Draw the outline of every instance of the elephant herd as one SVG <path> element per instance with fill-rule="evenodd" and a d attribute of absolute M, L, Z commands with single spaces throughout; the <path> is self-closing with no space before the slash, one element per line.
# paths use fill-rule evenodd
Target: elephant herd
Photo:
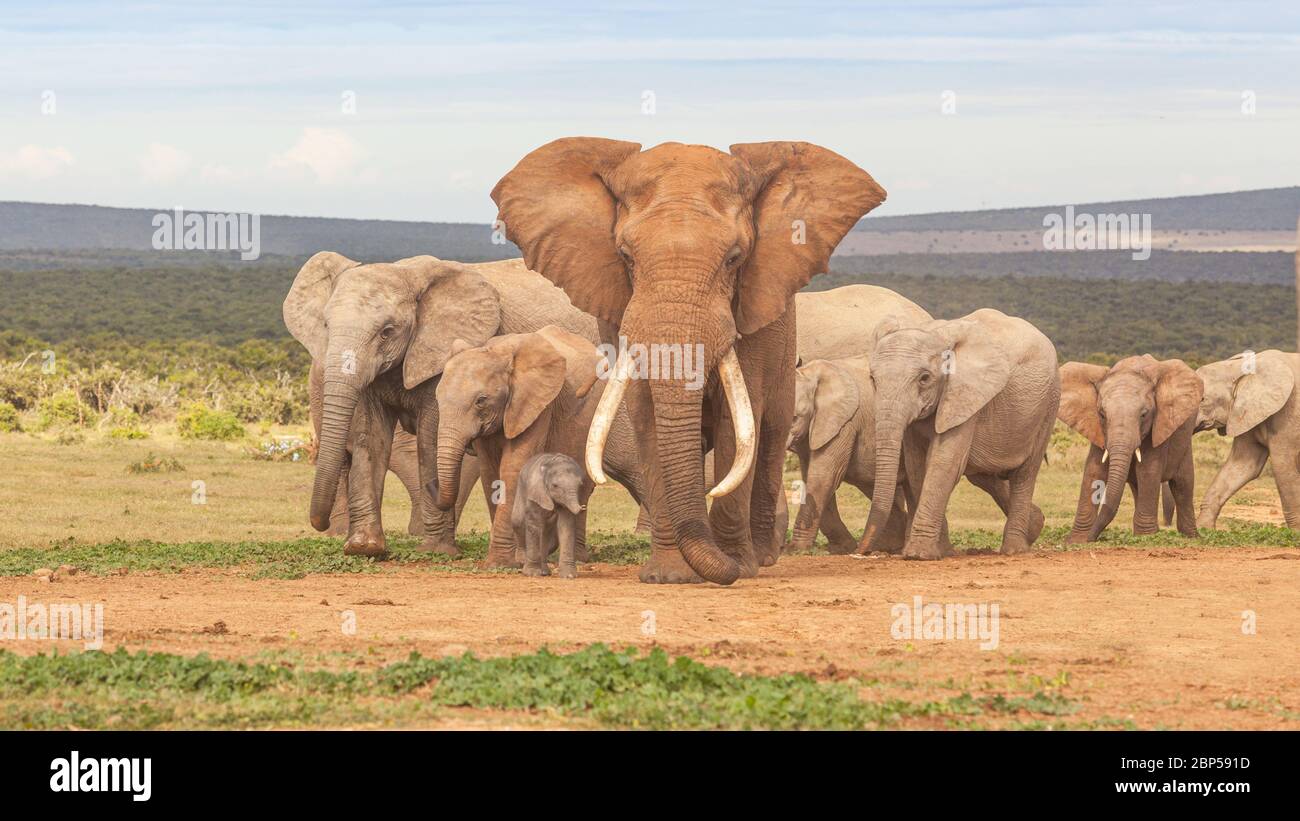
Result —
<path fill-rule="evenodd" d="M 346 533 L 345 553 L 382 558 L 387 553 L 380 509 L 386 473 L 393 469 L 413 497 L 409 531 L 421 538 L 420 549 L 456 555 L 455 523 L 474 483 L 481 480 L 492 521 L 486 564 L 546 574 L 545 552 L 559 548 L 563 576 L 585 558 L 586 503 L 597 484 L 613 477 L 640 504 L 651 533 L 651 553 L 639 576 L 649 583 L 733 582 L 826 534 L 832 553 L 891 552 L 931 560 L 950 552 L 945 514 L 949 496 L 962 475 L 990 495 L 1006 516 L 1002 552 L 1028 551 L 1044 525 L 1032 493 L 1057 416 L 1091 441 L 1071 542 L 1096 538 L 1113 518 L 1126 483 L 1136 494 L 1135 533 L 1156 529 L 1156 501 L 1167 482 L 1182 533 L 1212 526 L 1221 506 L 1274 455 L 1288 525 L 1300 525 L 1300 424 L 1291 400 L 1300 356 L 1269 351 L 1192 370 L 1181 361 L 1132 356 L 1111 367 L 1058 362 L 1052 342 L 1026 321 L 986 308 L 954 320 L 938 320 L 891 290 L 866 285 L 803 293 L 841 239 L 886 193 L 867 172 L 825 148 L 801 142 L 738 143 L 727 152 L 670 142 L 645 150 L 633 142 L 566 137 L 528 153 L 492 190 L 503 231 L 525 253 L 522 260 L 467 264 L 424 256 L 367 265 L 332 252 L 317 253 L 299 271 L 283 306 L 285 325 L 313 356 L 310 389 L 318 449 L 309 515 L 313 528 Z M 1231 454 L 1206 497 L 1198 523 L 1192 515 L 1191 434 L 1209 428 L 1235 437 Z M 874 500 L 863 537 L 855 542 L 835 508 L 835 489 L 846 481 Z M 804 489 L 792 535 L 785 541 L 784 462 L 788 450 L 799 457 Z M 705 455 L 711 451 L 715 485 L 706 485 Z M 533 529 L 549 540 L 538 554 Z"/>

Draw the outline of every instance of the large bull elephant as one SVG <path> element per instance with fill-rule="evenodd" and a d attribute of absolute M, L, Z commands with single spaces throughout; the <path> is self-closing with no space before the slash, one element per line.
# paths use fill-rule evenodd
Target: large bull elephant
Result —
<path fill-rule="evenodd" d="M 737 144 L 727 154 L 707 146 L 666 143 L 645 151 L 636 143 L 594 138 L 564 138 L 533 150 L 491 192 L 508 235 L 523 251 L 530 267 L 562 286 L 576 304 L 617 332 L 627 344 L 598 408 L 592 431 L 601 432 L 622 399 L 637 432 L 653 515 L 651 556 L 639 575 L 644 582 L 679 583 L 707 580 L 727 585 L 777 559 L 773 522 L 782 490 L 783 453 L 792 417 L 796 344 L 794 294 L 816 274 L 826 271 L 833 248 L 863 215 L 885 200 L 885 191 L 862 169 L 826 148 L 799 142 Z M 681 367 L 642 378 L 633 351 L 645 351 L 660 361 L 675 356 Z M 720 482 L 706 495 L 715 499 L 711 511 L 706 505 L 701 454 L 712 443 Z M 590 437 L 585 462 L 594 479 L 602 480 L 600 435 Z"/>
<path fill-rule="evenodd" d="M 525 268 L 520 259 L 470 265 L 423 255 L 391 263 L 361 264 L 334 252 L 313 255 L 299 272 L 282 307 L 285 324 L 322 367 L 321 427 L 310 513 L 313 528 L 327 531 L 343 470 L 348 469 L 350 531 L 344 553 L 379 557 L 387 554 L 379 506 L 396 423 L 416 437 L 420 475 L 420 504 L 424 525 L 420 549 L 456 555 L 455 512 L 438 509 L 428 488 L 435 487 L 437 412 L 434 389 L 456 338 L 480 345 L 496 334 L 527 332 L 552 323 L 592 340 L 597 336 L 595 320 L 575 308 L 558 288 Z"/>

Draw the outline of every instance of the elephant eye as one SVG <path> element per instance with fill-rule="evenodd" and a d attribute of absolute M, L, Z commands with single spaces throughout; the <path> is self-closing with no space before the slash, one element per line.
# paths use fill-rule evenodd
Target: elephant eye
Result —
<path fill-rule="evenodd" d="M 387 325 L 381 330 L 380 334 L 381 338 L 386 340 L 391 338 L 394 334 L 396 330 L 395 326 L 391 325 Z"/>
<path fill-rule="evenodd" d="M 626 265 L 632 266 L 633 262 L 632 255 L 626 246 L 620 245 L 618 248 L 618 253 Z"/>
<path fill-rule="evenodd" d="M 733 266 L 738 263 L 742 255 L 742 249 L 738 247 L 734 247 L 727 255 L 726 262 L 728 266 Z"/>
<path fill-rule="evenodd" d="M 931 380 L 931 376 L 929 372 L 922 371 L 919 377 L 920 384 L 928 384 Z"/>
<path fill-rule="evenodd" d="M 1141 412 L 1141 416 L 1144 417 L 1148 416 L 1149 411 L 1147 408 L 1143 408 Z"/>
<path fill-rule="evenodd" d="M 474 402 L 475 406 L 479 408 L 485 407 L 487 402 L 487 397 L 485 394 L 481 394 L 476 397 Z"/>

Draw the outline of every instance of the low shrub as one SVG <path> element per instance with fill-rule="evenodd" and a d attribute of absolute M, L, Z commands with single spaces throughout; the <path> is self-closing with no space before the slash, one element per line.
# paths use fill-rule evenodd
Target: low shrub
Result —
<path fill-rule="evenodd" d="M 14 405 L 6 401 L 0 401 L 0 432 L 20 432 L 22 429 L 19 419 L 17 410 Z"/>
<path fill-rule="evenodd" d="M 245 437 L 245 430 L 238 418 L 232 412 L 212 409 L 198 402 L 187 405 L 177 417 L 176 422 L 179 434 L 182 438 L 223 441 L 235 440 Z"/>
<path fill-rule="evenodd" d="M 97 414 L 83 402 L 73 390 L 63 389 L 39 401 L 37 405 L 38 427 L 41 431 L 56 428 L 82 428 L 93 424 L 97 419 Z"/>

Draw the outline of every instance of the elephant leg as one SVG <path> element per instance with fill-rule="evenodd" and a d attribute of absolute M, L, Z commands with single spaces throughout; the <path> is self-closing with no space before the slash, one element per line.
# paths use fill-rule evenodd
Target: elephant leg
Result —
<path fill-rule="evenodd" d="M 1177 528 L 1182 535 L 1194 538 L 1200 536 L 1195 523 L 1194 508 L 1194 457 L 1189 444 L 1180 462 L 1179 468 L 1168 482 L 1168 486 L 1175 500 Z"/>
<path fill-rule="evenodd" d="M 986 492 L 995 502 L 1004 515 L 1009 516 L 1011 497 L 1011 480 L 998 478 L 987 474 L 977 474 L 966 476 L 972 484 Z M 1028 526 L 1026 537 L 1029 544 L 1034 544 L 1041 532 L 1045 523 L 1045 518 L 1040 508 L 1031 502 Z"/>
<path fill-rule="evenodd" d="M 543 520 L 539 511 L 530 509 L 527 514 L 525 528 L 525 539 L 524 546 L 525 560 L 521 563 L 523 575 L 531 576 L 549 576 L 550 572 L 547 559 L 550 546 L 547 538 L 549 527 Z"/>
<path fill-rule="evenodd" d="M 340 469 L 340 477 L 335 496 L 335 501 L 331 512 L 330 525 L 326 535 L 346 537 L 350 532 L 350 517 L 348 512 L 349 502 L 349 484 L 348 479 L 351 469 L 351 452 L 345 452 Z"/>
<path fill-rule="evenodd" d="M 934 560 L 942 557 L 941 539 L 946 523 L 946 508 L 952 491 L 964 471 L 975 432 L 975 420 L 970 420 L 952 429 L 936 435 L 931 441 L 925 461 L 924 478 L 912 523 L 912 527 L 902 556 L 909 559 Z"/>
<path fill-rule="evenodd" d="M 639 571 L 640 582 L 654 584 L 685 584 L 700 583 L 704 581 L 689 565 L 682 556 L 677 546 L 674 529 L 667 513 L 662 480 L 657 469 L 648 466 L 644 474 L 645 484 L 649 503 L 648 510 L 651 520 L 651 552 L 647 561 Z M 653 457 L 652 451 L 647 460 L 648 465 Z"/>
<path fill-rule="evenodd" d="M 458 523 L 466 504 L 480 478 L 480 472 L 479 461 L 475 455 L 467 454 L 462 462 L 461 475 L 461 482 L 455 508 L 455 518 Z"/>
<path fill-rule="evenodd" d="M 1247 434 L 1234 437 L 1228 457 L 1220 468 L 1204 496 L 1196 523 L 1197 528 L 1214 530 L 1223 505 L 1248 483 L 1260 475 L 1269 457 L 1269 450 Z M 1276 476 L 1279 489 L 1284 484 L 1282 476 Z M 1278 463 L 1274 462 L 1274 473 L 1278 474 Z"/>
<path fill-rule="evenodd" d="M 577 538 L 583 528 L 577 521 L 578 517 L 568 510 L 561 509 L 557 511 L 556 527 L 559 554 L 557 572 L 560 578 L 567 579 L 577 578 L 576 556 Z"/>
<path fill-rule="evenodd" d="M 836 490 L 842 481 L 847 469 L 847 459 L 841 448 L 836 450 L 833 443 L 810 455 L 802 500 L 796 520 L 793 537 L 785 549 L 793 551 L 806 551 L 812 548 L 816 535 L 829 507 L 833 504 Z M 850 536 L 850 544 L 849 553 L 857 546 Z M 838 521 L 839 528 L 847 534 L 842 521 Z M 834 523 L 827 522 L 827 526 L 834 528 Z M 839 546 L 845 544 L 841 538 Z"/>
<path fill-rule="evenodd" d="M 904 548 L 909 530 L 907 491 L 901 487 L 902 492 L 896 491 L 892 510 L 876 546 L 877 551 L 892 554 L 901 553 Z M 870 499 L 874 488 L 870 485 L 858 485 L 858 488 Z M 834 497 L 831 498 L 831 504 L 823 518 L 823 523 L 834 510 Z M 856 540 L 853 540 L 851 549 L 843 552 L 852 552 L 857 546 Z M 830 535 L 823 526 L 823 531 L 829 539 Z M 851 534 L 844 528 L 845 533 L 852 540 Z M 839 526 L 844 527 L 842 521 Z"/>
<path fill-rule="evenodd" d="M 1091 444 L 1085 462 L 1081 484 L 1076 516 L 1070 532 L 1065 540 L 1067 544 L 1083 543 L 1087 541 L 1095 519 L 1100 501 L 1095 494 L 1104 491 L 1106 472 L 1106 468 L 1102 461 L 1103 449 Z"/>
<path fill-rule="evenodd" d="M 407 490 L 411 505 L 411 511 L 407 527 L 409 535 L 418 536 L 423 535 L 423 514 L 421 510 L 419 476 L 418 453 L 415 437 L 409 434 L 399 426 L 393 436 L 391 454 L 389 460 L 389 470 L 397 476 Z"/>
<path fill-rule="evenodd" d="M 827 499 L 819 523 L 819 530 L 827 539 L 829 553 L 837 555 L 847 555 L 856 549 L 857 541 L 843 521 L 838 509 L 836 494 L 832 493 Z M 893 520 L 887 528 L 885 536 L 887 543 Z M 903 510 L 901 499 L 896 507 Z M 869 496 L 868 489 L 858 488 Z M 898 543 L 900 550 L 903 540 L 899 539 Z"/>
<path fill-rule="evenodd" d="M 783 479 L 786 451 L 785 447 L 793 417 L 793 382 L 787 391 L 778 390 L 775 396 L 769 395 L 763 404 L 761 420 L 757 426 L 758 438 L 753 487 L 749 508 L 751 541 L 759 565 L 765 567 L 774 565 L 778 560 L 785 538 L 775 539 L 777 506 L 787 507 Z"/>
<path fill-rule="evenodd" d="M 651 533 L 652 518 L 648 509 L 642 504 L 638 510 L 638 516 L 634 532 L 639 533 Z"/>
<path fill-rule="evenodd" d="M 461 555 L 455 543 L 456 510 L 445 511 L 438 508 L 435 502 L 437 466 L 437 429 L 438 417 L 436 404 L 426 404 L 417 417 L 417 458 L 420 477 L 420 501 L 424 525 L 423 538 L 417 549 L 426 552 L 435 552 L 454 557 Z"/>
<path fill-rule="evenodd" d="M 752 541 L 750 512 L 753 489 L 756 481 L 757 470 L 751 470 L 736 490 L 713 501 L 709 514 L 710 527 L 720 550 L 734 558 L 740 566 L 740 578 L 751 578 L 757 575 L 759 563 Z M 735 455 L 734 427 L 724 401 L 721 408 L 714 407 L 714 444 L 713 457 L 715 480 L 728 474 Z M 769 518 L 767 534 L 771 534 L 771 522 Z M 761 412 L 755 407 L 756 419 Z"/>
<path fill-rule="evenodd" d="M 1172 490 L 1169 482 L 1163 482 L 1161 490 L 1161 516 L 1163 526 L 1169 526 L 1174 520 L 1176 503 L 1174 494 Z"/>
<path fill-rule="evenodd" d="M 1159 513 L 1158 508 L 1161 491 L 1163 466 L 1156 463 L 1161 460 L 1148 458 L 1149 467 L 1146 463 L 1138 465 L 1134 495 L 1134 505 L 1133 534 L 1138 535 L 1146 535 L 1159 532 Z"/>
<path fill-rule="evenodd" d="M 380 558 L 388 555 L 382 523 L 381 505 L 392 442 L 394 418 L 380 402 L 367 393 L 359 404 L 354 416 L 355 437 L 349 477 L 349 512 L 351 529 L 344 546 L 344 554 Z"/>
<path fill-rule="evenodd" d="M 585 564 L 591 562 L 591 556 L 586 536 L 587 510 L 583 509 L 576 517 L 566 511 L 561 516 L 567 515 L 573 518 L 574 531 L 573 540 L 574 560 Z M 561 548 L 563 548 L 563 533 L 561 533 Z"/>
<path fill-rule="evenodd" d="M 1011 474 L 1010 478 L 1006 483 L 1009 496 L 1005 510 L 1007 518 L 1000 550 L 1004 555 L 1028 552 L 1042 528 L 1042 514 L 1032 502 L 1037 476 L 1043 461 L 1040 453 Z M 1034 513 L 1038 514 L 1037 526 L 1033 521 Z"/>
<path fill-rule="evenodd" d="M 1300 476 L 1297 472 L 1300 468 L 1300 451 L 1288 443 L 1273 447 L 1270 453 L 1273 472 L 1287 527 L 1300 530 Z"/>

